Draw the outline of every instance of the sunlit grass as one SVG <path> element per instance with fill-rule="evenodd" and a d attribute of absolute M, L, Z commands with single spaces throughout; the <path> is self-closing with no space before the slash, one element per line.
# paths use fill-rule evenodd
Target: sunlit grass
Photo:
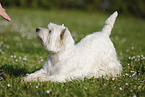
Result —
<path fill-rule="evenodd" d="M 118 54 L 118 59 L 120 60 L 123 67 L 122 75 L 120 77 L 107 79 L 102 77 L 97 79 L 93 78 L 89 79 L 84 79 L 83 81 L 75 80 L 71 82 L 61 83 L 55 83 L 47 82 L 39 83 L 41 82 L 30 83 L 26 83 L 21 81 L 23 77 L 27 74 L 35 71 L 41 68 L 45 61 L 49 53 L 44 50 L 36 39 L 35 34 L 35 29 L 38 27 L 47 27 L 48 22 L 53 22 L 57 24 L 63 24 L 68 27 L 76 43 L 80 40 L 86 35 L 101 30 L 103 26 L 105 21 L 109 15 L 104 13 L 98 12 L 93 13 L 89 12 L 75 11 L 45 10 L 15 9 L 7 9 L 8 12 L 13 22 L 8 22 L 1 19 L 0 26 L 0 73 L 4 73 L 8 79 L 0 81 L 0 97 L 9 96 L 61 96 L 93 96 L 115 96 L 113 97 L 120 96 L 132 96 L 136 97 L 145 95 L 145 88 L 144 84 L 145 80 L 145 46 L 144 42 L 145 30 L 145 20 L 138 19 L 132 18 L 128 16 L 123 15 L 119 15 L 113 29 L 111 36 L 110 36 L 115 46 L 116 50 Z"/>

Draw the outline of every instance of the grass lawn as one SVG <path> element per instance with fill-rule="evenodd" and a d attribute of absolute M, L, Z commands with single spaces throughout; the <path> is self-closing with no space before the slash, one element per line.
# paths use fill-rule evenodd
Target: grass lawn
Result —
<path fill-rule="evenodd" d="M 134 17 L 123 15 L 119 15 L 112 31 L 111 38 L 115 46 L 118 56 L 119 60 L 120 60 L 123 67 L 122 75 L 120 77 L 107 79 L 102 78 L 98 78 L 84 79 L 84 81 L 79 80 L 75 80 L 70 82 L 63 83 L 39 82 L 35 82 L 29 83 L 21 82 L 22 77 L 24 77 L 27 73 L 31 73 L 41 68 L 45 61 L 49 53 L 44 50 L 36 39 L 35 32 L 36 27 L 43 27 L 47 28 L 47 23 L 52 22 L 58 24 L 65 24 L 66 27 L 68 27 L 76 43 L 85 36 L 96 31 L 100 31 L 104 25 L 105 20 L 112 14 L 107 14 L 100 12 L 96 12 L 94 13 L 90 12 L 67 10 L 63 11 L 55 10 L 41 10 L 19 9 L 12 9 L 8 8 L 7 11 L 11 18 L 13 22 L 8 22 L 0 18 L 0 73 L 4 73 L 8 79 L 0 81 L 0 97 L 9 96 L 25 97 L 56 96 L 62 97 L 63 96 L 75 96 L 84 97 L 88 96 L 93 97 L 93 96 L 110 97 L 110 96 L 117 97 L 117 96 L 144 97 L 145 95 L 145 20 L 133 18 Z"/>

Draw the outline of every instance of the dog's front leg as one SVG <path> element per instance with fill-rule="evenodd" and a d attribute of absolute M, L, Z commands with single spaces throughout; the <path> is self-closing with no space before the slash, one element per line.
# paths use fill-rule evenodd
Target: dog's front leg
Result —
<path fill-rule="evenodd" d="M 47 60 L 43 66 L 43 68 L 47 73 L 48 76 L 52 74 L 53 63 L 51 59 L 50 58 L 50 54 L 47 59 Z"/>
<path fill-rule="evenodd" d="M 24 81 L 27 82 L 35 82 L 40 81 L 46 77 L 47 76 L 47 72 L 43 69 L 41 69 L 37 71 L 28 75 L 27 77 L 24 77 Z"/>

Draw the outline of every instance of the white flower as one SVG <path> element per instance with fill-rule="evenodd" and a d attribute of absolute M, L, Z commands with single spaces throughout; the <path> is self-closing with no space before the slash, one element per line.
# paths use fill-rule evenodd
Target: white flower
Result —
<path fill-rule="evenodd" d="M 21 59 L 21 57 L 18 58 Z"/>
<path fill-rule="evenodd" d="M 138 86 L 139 90 L 141 87 L 142 86 Z"/>
<path fill-rule="evenodd" d="M 131 49 L 134 50 L 134 47 L 132 45 Z"/>
<path fill-rule="evenodd" d="M 125 85 L 128 85 L 128 83 L 125 83 Z"/>
<path fill-rule="evenodd" d="M 135 97 L 136 97 L 136 95 L 132 96 Z"/>
<path fill-rule="evenodd" d="M 134 76 L 136 74 L 134 73 L 132 76 Z"/>
<path fill-rule="evenodd" d="M 83 87 L 87 90 L 89 88 L 85 87 Z"/>
<path fill-rule="evenodd" d="M 46 91 L 49 95 L 50 91 L 49 90 Z"/>
<path fill-rule="evenodd" d="M 40 60 L 43 61 L 43 59 Z"/>
<path fill-rule="evenodd" d="M 10 84 L 7 84 L 8 87 L 10 87 Z"/>
<path fill-rule="evenodd" d="M 116 78 L 112 78 L 113 82 L 115 79 Z"/>
<path fill-rule="evenodd" d="M 17 62 L 19 60 L 16 59 L 15 61 Z"/>
<path fill-rule="evenodd" d="M 132 58 L 132 61 L 135 57 L 134 55 Z"/>
<path fill-rule="evenodd" d="M 126 51 L 127 52 L 129 52 L 128 48 Z"/>
<path fill-rule="evenodd" d="M 121 87 L 118 89 L 123 90 Z"/>
<path fill-rule="evenodd" d="M 27 56 L 26 55 L 23 59 L 23 60 L 27 60 Z"/>
<path fill-rule="evenodd" d="M 130 75 L 126 73 L 125 75 L 128 76 Z"/>
<path fill-rule="evenodd" d="M 35 87 L 38 88 L 38 86 Z"/>
<path fill-rule="evenodd" d="M 14 55 L 14 58 L 16 58 L 16 55 Z"/>
<path fill-rule="evenodd" d="M 107 78 L 106 76 L 106 80 L 110 80 Z"/>
<path fill-rule="evenodd" d="M 7 45 L 7 48 L 9 48 L 9 45 Z"/>
<path fill-rule="evenodd" d="M 1 53 L 4 54 L 4 52 Z"/>

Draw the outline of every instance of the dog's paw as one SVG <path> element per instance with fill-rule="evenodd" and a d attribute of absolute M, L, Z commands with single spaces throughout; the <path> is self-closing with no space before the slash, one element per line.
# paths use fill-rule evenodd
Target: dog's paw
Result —
<path fill-rule="evenodd" d="M 32 82 L 37 81 L 33 74 L 26 74 L 26 77 L 24 77 L 21 79 L 25 82 Z"/>

